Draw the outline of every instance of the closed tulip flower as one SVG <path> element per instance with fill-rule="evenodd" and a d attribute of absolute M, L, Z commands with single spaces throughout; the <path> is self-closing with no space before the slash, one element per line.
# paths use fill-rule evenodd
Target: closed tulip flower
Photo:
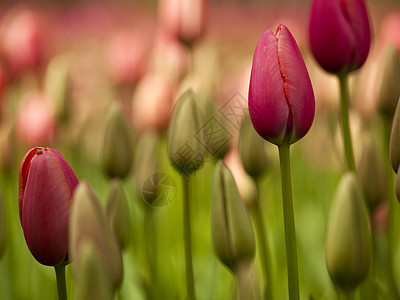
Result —
<path fill-rule="evenodd" d="M 309 35 L 311 50 L 315 58 L 322 68 L 331 73 L 350 72 L 359 68 L 364 64 L 369 52 L 371 36 L 370 28 L 367 11 L 364 0 L 313 0 L 310 19 L 309 30 Z"/>
<path fill-rule="evenodd" d="M 56 266 L 64 262 L 68 259 L 68 229 L 70 209 L 72 202 L 72 196 L 75 189 L 78 184 L 78 180 L 71 168 L 60 152 L 50 148 L 35 147 L 28 151 L 22 160 L 19 170 L 19 214 L 26 242 L 31 252 L 38 262 L 45 265 Z"/>
<path fill-rule="evenodd" d="M 304 62 L 295 40 L 286 26 L 280 25 L 274 35 L 271 30 L 267 30 L 260 39 L 255 50 L 249 87 L 249 103 L 251 120 L 256 131 L 265 139 L 277 145 L 285 143 L 291 144 L 302 138 L 309 130 L 313 121 L 315 110 L 315 104 L 314 95 L 310 79 Z"/>

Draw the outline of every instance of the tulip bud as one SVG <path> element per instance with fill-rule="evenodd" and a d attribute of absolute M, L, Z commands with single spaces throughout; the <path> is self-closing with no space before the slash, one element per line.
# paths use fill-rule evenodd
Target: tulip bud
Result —
<path fill-rule="evenodd" d="M 220 260 L 229 268 L 234 271 L 239 262 L 251 260 L 254 256 L 255 252 L 255 240 L 252 226 L 246 210 L 240 197 L 233 178 L 229 170 L 223 162 L 219 160 L 214 175 L 211 208 L 211 221 L 212 239 L 215 251 Z"/>
<path fill-rule="evenodd" d="M 159 2 L 159 17 L 162 28 L 170 37 L 179 39 L 183 43 L 190 46 L 203 35 L 205 27 L 206 1 L 204 0 L 193 0 L 189 1 L 185 0 L 163 0 Z"/>
<path fill-rule="evenodd" d="M 44 89 L 45 89 L 46 99 L 51 102 L 52 107 L 54 107 L 55 114 L 59 120 L 65 120 L 69 117 L 71 100 L 69 97 L 70 89 L 70 84 L 68 76 L 69 67 L 67 58 L 63 56 L 55 56 L 50 62 L 47 68 L 45 76 Z"/>
<path fill-rule="evenodd" d="M 180 97 L 176 105 L 168 130 L 168 152 L 169 158 L 174 168 L 178 170 L 183 175 L 188 176 L 197 170 L 202 166 L 204 158 L 203 147 L 199 141 L 202 137 L 202 135 L 196 135 L 200 128 L 200 119 L 198 113 L 198 109 L 194 97 L 194 93 L 190 90 L 188 90 Z"/>
<path fill-rule="evenodd" d="M 265 150 L 265 142 L 257 133 L 251 123 L 250 117 L 246 116 L 242 122 L 240 133 L 239 148 L 239 154 L 244 167 L 247 173 L 256 179 L 264 172 L 265 172 L 270 164 L 269 159 Z"/>
<path fill-rule="evenodd" d="M 70 253 L 71 257 L 74 262 L 73 269 L 76 278 L 79 276 L 79 270 L 81 269 L 83 261 L 82 249 L 86 243 L 92 243 L 94 247 L 99 253 L 99 258 L 107 276 L 108 283 L 115 289 L 119 287 L 122 281 L 123 266 L 122 263 L 122 255 L 115 235 L 109 226 L 104 212 L 97 198 L 86 181 L 82 181 L 78 186 L 74 194 L 73 206 L 71 210 L 70 225 Z"/>
<path fill-rule="evenodd" d="M 144 132 L 141 136 L 139 141 L 135 159 L 135 180 L 137 193 L 141 193 L 144 184 L 148 178 L 154 174 L 158 173 L 159 166 L 158 157 L 158 142 L 159 136 L 154 132 Z M 151 204 L 155 201 L 157 197 L 157 193 L 146 193 L 142 195 L 146 202 Z"/>
<path fill-rule="evenodd" d="M 70 166 L 61 154 L 56 150 L 49 148 L 35 147 L 28 151 L 22 160 L 19 169 L 19 214 L 22 227 L 27 245 L 36 260 L 42 264 L 52 266 L 56 266 L 68 260 L 68 235 L 69 217 L 72 200 L 72 195 L 75 189 L 78 184 L 78 180 Z"/>
<path fill-rule="evenodd" d="M 370 211 L 373 211 L 378 204 L 384 200 L 386 192 L 386 173 L 385 166 L 375 140 L 369 135 L 365 137 L 363 151 L 359 165 L 358 172 L 360 183 L 365 197 L 368 205 L 370 207 Z"/>
<path fill-rule="evenodd" d="M 124 178 L 129 174 L 133 160 L 134 148 L 134 134 L 133 129 L 126 118 L 121 109 L 118 105 L 113 105 L 107 122 L 104 140 L 102 158 L 102 165 L 103 169 L 108 176 Z"/>
<path fill-rule="evenodd" d="M 0 194 L 0 259 L 5 251 L 6 243 L 6 217 L 5 206 L 3 196 L 4 195 Z"/>
<path fill-rule="evenodd" d="M 16 119 L 16 135 L 19 141 L 25 145 L 32 146 L 40 144 L 51 144 L 55 138 L 56 132 L 56 121 L 54 112 L 48 101 L 43 93 L 38 92 L 29 95 L 21 102 Z"/>
<path fill-rule="evenodd" d="M 107 274 L 103 266 L 100 255 L 94 245 L 86 241 L 82 243 L 81 250 L 81 264 L 79 267 L 79 271 L 75 280 L 76 283 L 74 300 L 85 300 L 89 299 L 104 300 L 113 300 L 113 291 L 111 286 L 107 279 Z"/>
<path fill-rule="evenodd" d="M 376 84 L 377 88 L 376 95 L 378 102 L 378 110 L 382 114 L 391 118 L 395 110 L 398 99 L 400 96 L 400 66 L 399 51 L 394 45 L 390 44 L 384 47 L 384 49 L 379 62 L 379 69 L 376 78 Z"/>
<path fill-rule="evenodd" d="M 390 138 L 390 158 L 393 169 L 396 173 L 398 171 L 400 163 L 400 108 L 399 101 L 398 101 L 394 115 L 392 123 L 392 128 Z"/>
<path fill-rule="evenodd" d="M 122 181 L 116 177 L 111 183 L 109 194 L 107 200 L 107 205 L 106 210 L 108 219 L 110 223 L 110 226 L 114 231 L 118 240 L 121 249 L 125 249 L 129 242 L 131 233 L 131 222 L 130 211 L 126 196 L 123 189 Z"/>
<path fill-rule="evenodd" d="M 372 256 L 371 233 L 368 215 L 362 194 L 358 187 L 356 178 L 354 173 L 347 173 L 342 177 L 332 203 L 331 211 L 327 231 L 325 255 L 326 263 L 329 274 L 332 280 L 336 285 L 345 290 L 352 290 L 367 276 Z"/>
<path fill-rule="evenodd" d="M 345 1 L 339 0 L 313 0 L 311 10 L 309 28 L 309 34 L 311 50 L 315 58 L 322 68 L 331 73 L 350 72 L 359 69 L 364 63 L 368 55 L 371 41 L 371 35 L 369 21 L 367 11 L 364 0 L 349 0 Z"/>
<path fill-rule="evenodd" d="M 280 25 L 274 35 L 271 30 L 267 30 L 260 39 L 254 53 L 249 88 L 249 98 L 248 102 L 251 120 L 255 129 L 261 137 L 277 145 L 284 143 L 292 144 L 302 138 L 309 130 L 313 121 L 315 109 L 314 95 L 310 79 L 304 62 L 299 49 L 291 33 L 284 25 Z"/>

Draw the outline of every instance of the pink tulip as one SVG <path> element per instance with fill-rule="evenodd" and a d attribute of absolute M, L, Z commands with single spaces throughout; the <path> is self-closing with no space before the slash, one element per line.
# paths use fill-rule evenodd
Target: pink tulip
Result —
<path fill-rule="evenodd" d="M 113 35 L 109 42 L 108 55 L 109 70 L 111 76 L 115 83 L 125 85 L 136 84 L 145 71 L 147 59 L 147 51 L 144 39 L 139 36 L 134 30 L 121 30 Z"/>
<path fill-rule="evenodd" d="M 309 33 L 311 50 L 315 58 L 322 67 L 327 71 L 333 73 L 346 72 L 350 72 L 360 68 L 364 63 L 368 55 L 371 41 L 371 34 L 368 16 L 364 0 L 313 0 L 311 11 Z"/>
<path fill-rule="evenodd" d="M 260 39 L 254 53 L 249 89 L 249 97 L 248 101 L 251 120 L 256 131 L 265 139 L 277 145 L 285 143 L 291 144 L 302 138 L 309 130 L 313 121 L 315 109 L 314 95 L 310 79 L 304 62 L 299 49 L 291 33 L 284 25 L 280 25 L 274 35 L 271 30 L 267 30 Z"/>
<path fill-rule="evenodd" d="M 19 9 L 21 10 L 14 11 L 6 17 L 2 35 L 2 50 L 6 58 L 10 65 L 11 71 L 15 76 L 27 70 L 37 67 L 42 61 L 44 54 L 44 45 L 45 37 L 43 24 L 38 14 L 31 10 L 25 9 Z"/>
<path fill-rule="evenodd" d="M 54 140 L 56 132 L 56 120 L 54 111 L 43 93 L 37 92 L 38 93 L 31 94 L 24 99 L 19 108 L 16 120 L 16 134 L 19 141 L 25 145 L 32 146 L 39 144 L 49 144 Z"/>
<path fill-rule="evenodd" d="M 64 262 L 68 259 L 68 232 L 70 208 L 72 203 L 72 198 L 73 192 L 78 184 L 78 180 L 69 164 L 59 152 L 50 148 L 36 147 L 29 150 L 24 157 L 21 162 L 19 170 L 19 211 L 20 219 L 27 245 L 35 259 L 42 264 L 52 266 L 56 266 Z"/>
<path fill-rule="evenodd" d="M 206 1 L 204 0 L 161 0 L 159 6 L 159 16 L 161 27 L 168 35 L 181 41 L 186 44 L 191 45 L 203 35 L 205 27 Z"/>

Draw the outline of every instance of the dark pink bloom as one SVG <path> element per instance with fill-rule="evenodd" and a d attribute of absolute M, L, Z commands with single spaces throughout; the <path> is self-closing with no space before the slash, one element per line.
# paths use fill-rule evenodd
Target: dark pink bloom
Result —
<path fill-rule="evenodd" d="M 367 58 L 369 51 L 371 39 L 371 35 L 369 21 L 367 11 L 364 0 L 313 0 L 311 11 L 309 33 L 311 50 L 315 58 L 322 67 L 327 71 L 333 73 L 337 73 L 342 71 L 349 72 L 353 71 L 361 67 Z"/>
<path fill-rule="evenodd" d="M 68 229 L 70 209 L 72 202 L 72 196 L 74 190 L 78 184 L 78 180 L 71 168 L 60 152 L 50 148 L 36 147 L 29 150 L 24 157 L 21 162 L 19 170 L 19 214 L 26 242 L 32 254 L 37 261 L 45 265 L 56 266 L 64 262 L 68 257 Z"/>
<path fill-rule="evenodd" d="M 256 131 L 265 139 L 277 145 L 284 143 L 293 143 L 302 138 L 309 130 L 313 121 L 315 110 L 315 104 L 314 95 L 310 79 L 304 62 L 299 49 L 291 33 L 284 25 L 280 25 L 274 35 L 271 30 L 267 30 L 260 39 L 254 52 L 249 89 L 249 97 L 248 101 L 251 120 Z"/>

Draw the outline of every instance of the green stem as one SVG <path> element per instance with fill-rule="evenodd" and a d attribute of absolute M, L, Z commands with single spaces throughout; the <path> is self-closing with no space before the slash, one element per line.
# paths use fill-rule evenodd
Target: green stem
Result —
<path fill-rule="evenodd" d="M 58 298 L 60 300 L 67 300 L 66 280 L 65 277 L 65 265 L 63 262 L 61 265 L 57 266 L 55 266 L 56 280 L 57 280 Z"/>
<path fill-rule="evenodd" d="M 194 300 L 196 299 L 195 295 L 194 276 L 192 258 L 191 235 L 190 212 L 190 208 L 189 185 L 189 179 L 183 176 L 183 188 L 184 196 L 183 203 L 184 235 L 185 253 L 186 273 L 186 277 L 187 295 L 189 300 Z"/>
<path fill-rule="evenodd" d="M 354 157 L 352 145 L 350 128 L 349 123 L 349 101 L 347 81 L 347 73 L 343 73 L 339 75 L 340 88 L 341 100 L 341 123 L 343 139 L 344 146 L 344 150 L 346 161 L 347 169 L 351 171 L 356 172 L 355 162 Z"/>
<path fill-rule="evenodd" d="M 261 204 L 260 203 L 260 192 L 259 184 L 260 183 L 256 182 L 257 192 L 257 198 L 254 203 L 254 207 L 253 211 L 254 219 L 256 230 L 257 238 L 260 248 L 260 256 L 264 280 L 265 287 L 264 288 L 265 298 L 271 300 L 272 298 L 272 281 L 271 270 L 272 262 L 269 253 L 266 240 L 266 234 L 263 220 Z"/>
<path fill-rule="evenodd" d="M 291 172 L 290 169 L 290 145 L 285 143 L 279 146 L 278 145 L 279 151 L 281 174 L 282 196 L 283 202 L 284 224 L 285 234 L 286 252 L 288 275 L 288 280 L 289 300 L 299 300 L 299 281 L 298 274 L 297 251 L 296 244 L 295 225 L 293 204 L 292 197 Z"/>

